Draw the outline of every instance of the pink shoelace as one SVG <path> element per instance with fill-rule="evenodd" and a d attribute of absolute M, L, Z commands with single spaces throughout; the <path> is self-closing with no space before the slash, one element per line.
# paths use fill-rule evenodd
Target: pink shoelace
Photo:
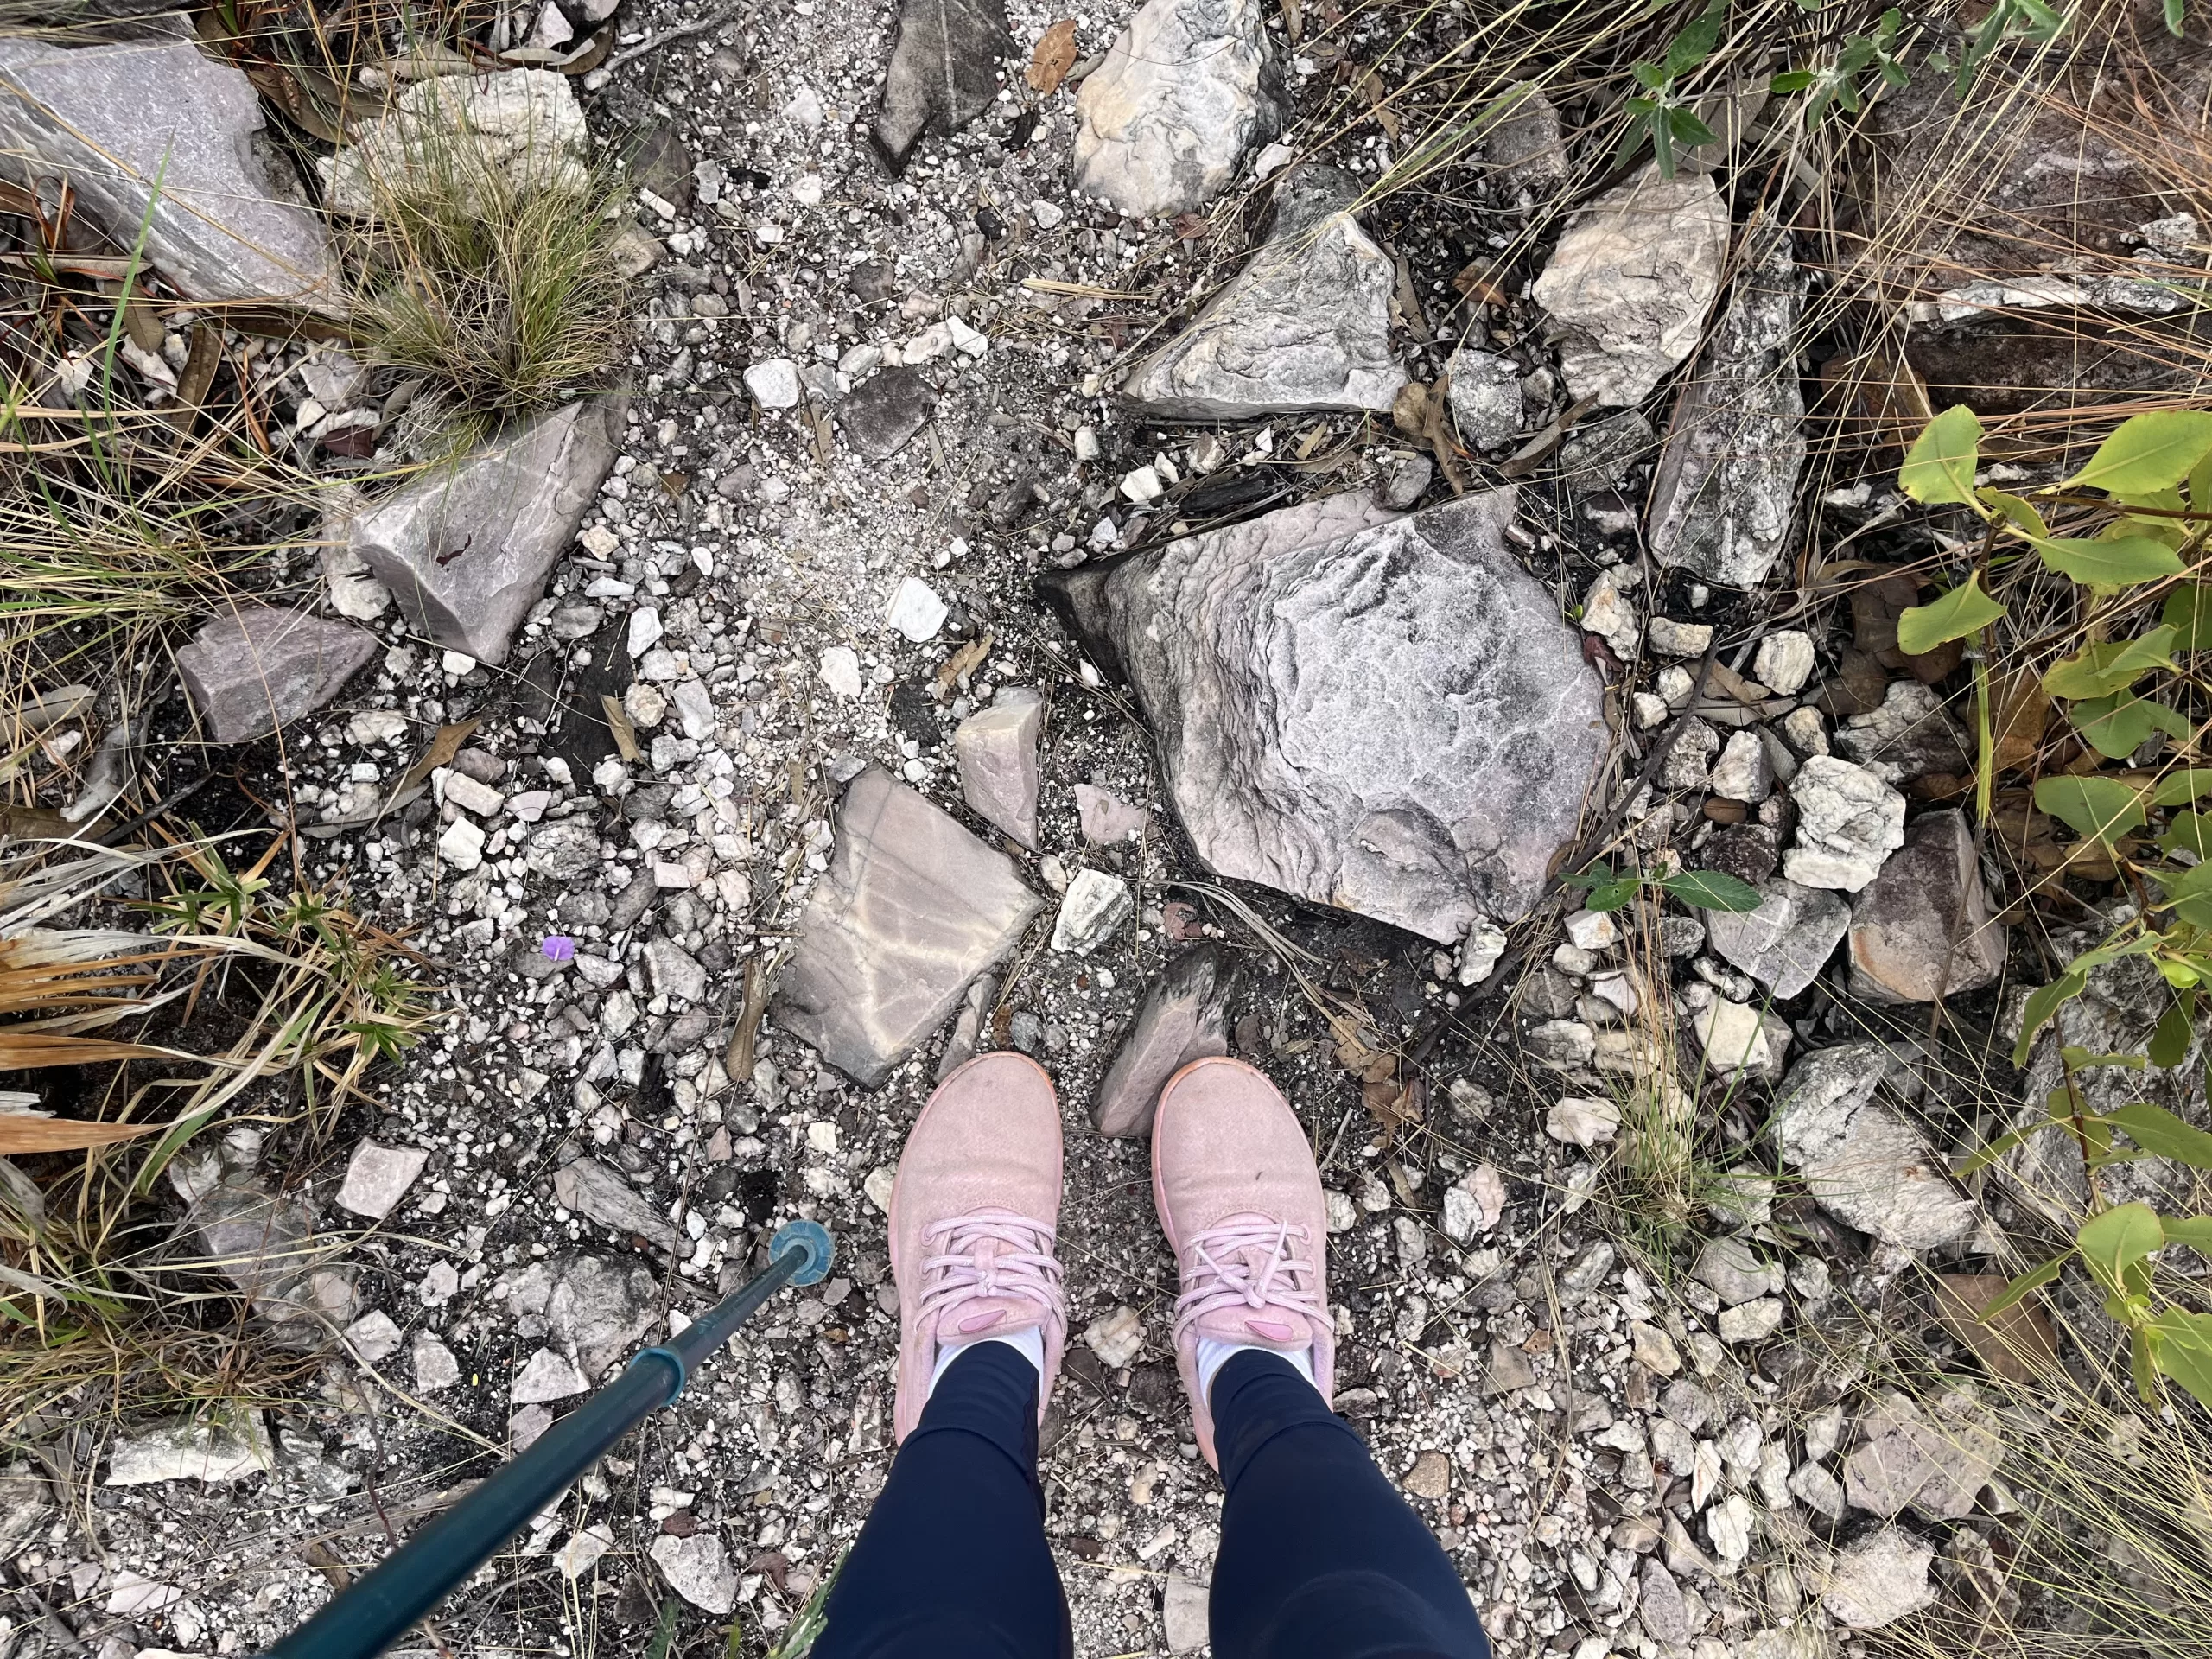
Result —
<path fill-rule="evenodd" d="M 1061 1267 L 1054 1255 L 1055 1228 L 1004 1211 L 987 1210 L 938 1221 L 925 1230 L 923 1243 L 932 1252 L 923 1256 L 921 1313 L 942 1334 L 949 1330 L 971 1333 L 1004 1322 L 1003 1310 L 997 1310 L 970 1325 L 958 1321 L 956 1311 L 972 1301 L 988 1298 L 1007 1298 L 1036 1303 L 1048 1326 L 1065 1320 Z"/>
<path fill-rule="evenodd" d="M 1192 1239 L 1176 1313 L 1175 1334 L 1179 1343 L 1189 1325 L 1206 1316 L 1239 1306 L 1256 1312 L 1272 1308 L 1318 1321 L 1322 1314 L 1319 1272 L 1311 1256 L 1294 1254 L 1293 1244 L 1311 1252 L 1310 1229 L 1257 1216 L 1232 1217 Z M 1293 1340 L 1296 1328 L 1278 1321 L 1246 1320 L 1255 1332 L 1280 1341 Z"/>

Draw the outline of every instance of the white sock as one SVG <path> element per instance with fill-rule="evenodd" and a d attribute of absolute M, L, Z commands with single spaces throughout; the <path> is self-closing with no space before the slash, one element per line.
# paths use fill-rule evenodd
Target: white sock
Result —
<path fill-rule="evenodd" d="M 1197 1363 L 1201 1395 L 1210 1401 L 1211 1390 L 1216 1374 L 1234 1354 L 1251 1349 L 1276 1354 L 1292 1365 L 1308 1382 L 1319 1388 L 1313 1369 L 1311 1346 L 1288 1352 L 1256 1344 L 1234 1343 L 1201 1336 L 1197 1349 Z"/>
<path fill-rule="evenodd" d="M 942 1346 L 930 1381 L 931 1393 L 952 1363 L 963 1353 L 980 1342 L 998 1342 L 1015 1348 L 1036 1368 L 1041 1380 L 1044 1372 L 1045 1350 L 1041 1325 L 1033 1325 L 1007 1334 L 988 1334 Z"/>

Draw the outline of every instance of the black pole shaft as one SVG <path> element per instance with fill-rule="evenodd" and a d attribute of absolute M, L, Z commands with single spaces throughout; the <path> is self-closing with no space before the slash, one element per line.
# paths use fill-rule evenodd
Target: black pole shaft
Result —
<path fill-rule="evenodd" d="M 394 1643 L 550 1504 L 639 1420 L 680 1395 L 690 1369 L 717 1349 L 745 1319 L 810 1264 L 805 1249 L 790 1249 L 775 1257 L 766 1269 L 670 1343 L 638 1354 L 623 1373 L 482 1483 L 302 1626 L 268 1649 L 264 1659 L 371 1659 Z"/>

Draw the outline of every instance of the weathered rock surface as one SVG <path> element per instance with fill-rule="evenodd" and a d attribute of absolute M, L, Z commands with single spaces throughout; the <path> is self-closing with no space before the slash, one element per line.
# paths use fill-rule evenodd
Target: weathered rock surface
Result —
<path fill-rule="evenodd" d="M 354 126 L 354 141 L 317 162 L 327 204 L 334 213 L 360 216 L 428 188 L 444 191 L 458 186 L 466 200 L 479 200 L 479 193 L 496 187 L 495 201 L 508 195 L 559 189 L 580 194 L 588 187 L 588 127 L 570 78 L 544 68 L 517 68 L 488 74 L 432 76 L 404 85 L 379 114 Z"/>
<path fill-rule="evenodd" d="M 175 655 L 184 689 L 215 742 L 238 743 L 264 735 L 318 709 L 335 697 L 347 679 L 378 652 L 378 640 L 365 630 L 270 607 L 245 604 L 207 621 Z"/>
<path fill-rule="evenodd" d="M 1531 292 L 1560 327 L 1562 372 L 1571 393 L 1611 406 L 1637 404 L 1694 349 L 1721 281 L 1729 235 L 1729 210 L 1709 178 L 1702 175 L 1662 179 L 1653 166 L 1602 195 L 1573 219 Z"/>
<path fill-rule="evenodd" d="M 109 1447 L 109 1472 L 104 1484 L 111 1487 L 140 1485 L 192 1478 L 211 1484 L 228 1484 L 269 1471 L 274 1465 L 272 1449 L 254 1414 L 240 1410 L 231 1422 L 219 1424 L 203 1421 L 183 1422 L 116 1439 Z"/>
<path fill-rule="evenodd" d="M 1872 881 L 1890 854 L 1904 844 L 1904 798 L 1896 789 L 1861 767 L 1827 755 L 1808 757 L 1791 782 L 1790 795 L 1800 813 L 1796 844 L 1784 855 L 1783 868 L 1787 879 L 1806 887 L 1859 892 Z"/>
<path fill-rule="evenodd" d="M 964 720 L 954 733 L 954 748 L 965 801 L 970 809 L 1026 848 L 1034 849 L 1037 844 L 1037 810 L 1041 777 L 1038 745 L 1045 709 L 1045 696 L 1033 687 L 1002 687 L 988 706 Z"/>
<path fill-rule="evenodd" d="M 1200 1058 L 1226 1054 L 1229 1007 L 1236 990 L 1236 963 L 1224 947 L 1210 942 L 1192 946 L 1176 957 L 1147 991 L 1100 1085 L 1091 1119 L 1097 1132 L 1109 1136 L 1148 1135 L 1160 1090 L 1179 1067 Z"/>
<path fill-rule="evenodd" d="M 1804 408 L 1795 340 L 1806 286 L 1784 228 L 1763 219 L 1749 228 L 1730 300 L 1678 402 L 1653 480 L 1646 530 L 1652 555 L 1665 565 L 1687 568 L 1706 582 L 1746 589 L 1761 582 L 1787 544 L 1805 447 L 1802 427 Z"/>
<path fill-rule="evenodd" d="M 776 1007 L 779 1024 L 816 1046 L 826 1062 L 872 1089 L 952 1013 L 969 980 L 1007 955 L 1041 906 L 1005 855 L 988 847 L 915 791 L 872 766 L 855 777 L 846 791 L 831 867 L 817 881 L 799 925 L 797 952 L 782 976 Z"/>
<path fill-rule="evenodd" d="M 1825 1609 L 1841 1624 L 1853 1630 L 1881 1629 L 1932 1604 L 1936 1595 L 1928 1578 L 1935 1551 L 1893 1526 L 1886 1528 L 1844 1548 L 1829 1573 L 1821 1598 Z"/>
<path fill-rule="evenodd" d="M 936 406 L 937 394 L 915 368 L 901 365 L 882 368 L 836 402 L 837 418 L 853 448 L 869 460 L 886 460 L 899 453 L 928 421 Z"/>
<path fill-rule="evenodd" d="M 1195 1653 L 1210 1640 L 1210 1586 L 1172 1572 L 1167 1578 L 1163 1598 L 1163 1636 L 1170 1654 Z"/>
<path fill-rule="evenodd" d="M 1303 410 L 1389 411 L 1407 378 L 1389 344 L 1389 301 L 1396 281 L 1395 264 L 1364 232 L 1350 210 L 1332 205 L 1357 198 L 1359 184 L 1347 175 L 1315 178 L 1335 169 L 1303 169 L 1282 186 L 1274 234 L 1182 334 L 1133 372 L 1122 393 L 1141 414 L 1156 418 L 1233 420 Z"/>
<path fill-rule="evenodd" d="M 1709 912 L 1705 918 L 1711 945 L 1717 955 L 1769 988 L 1777 999 L 1796 996 L 1812 983 L 1850 927 L 1852 912 L 1849 904 L 1830 890 L 1801 886 L 1783 877 L 1758 882 L 1764 900 L 1757 910 L 1746 912 Z"/>
<path fill-rule="evenodd" d="M 351 519 L 348 547 L 391 593 L 403 613 L 439 644 L 492 664 L 504 662 L 512 639 L 613 464 L 625 403 L 619 398 L 573 404 L 480 447 L 450 467 L 419 477 Z"/>
<path fill-rule="evenodd" d="M 1891 682 L 1879 708 L 1847 719 L 1833 734 L 1835 752 L 1886 782 L 1901 785 L 1933 773 L 1964 774 L 1973 771 L 1972 748 L 1966 731 L 1934 691 L 1914 678 Z"/>
<path fill-rule="evenodd" d="M 1109 791 L 1093 785 L 1078 783 L 1074 789 L 1083 838 L 1095 845 L 1111 846 L 1132 840 L 1142 836 L 1150 825 L 1150 814 L 1145 810 L 1123 801 Z"/>
<path fill-rule="evenodd" d="M 1881 1002 L 1924 1002 L 1977 989 L 1997 980 L 2004 967 L 2006 941 L 2005 926 L 1992 916 L 1972 833 L 1962 811 L 1952 810 L 1923 815 L 1910 827 L 1904 845 L 1853 903 L 1849 933 L 1852 992 Z"/>
<path fill-rule="evenodd" d="M 366 1139 L 359 1144 L 351 1158 L 336 1199 L 341 1209 L 378 1221 L 388 1216 L 418 1177 L 428 1160 L 429 1153 L 422 1148 L 386 1147 Z"/>
<path fill-rule="evenodd" d="M 1076 188 L 1132 216 L 1163 216 L 1202 208 L 1230 184 L 1249 155 L 1283 130 L 1288 109 L 1259 0 L 1147 0 L 1078 92 L 1074 160 Z"/>
<path fill-rule="evenodd" d="M 1532 82 L 1517 82 L 1502 90 L 1497 101 L 1500 111 L 1482 133 L 1479 152 L 1483 164 L 1496 171 L 1510 188 L 1536 193 L 1556 188 L 1566 181 L 1569 164 L 1558 110 Z"/>
<path fill-rule="evenodd" d="M 1844 1462 L 1844 1486 L 1849 1505 L 1891 1519 L 1909 1506 L 1930 1521 L 1957 1521 L 1972 1513 L 1980 1491 L 2004 1465 L 2005 1447 L 1994 1420 L 1961 1391 L 1938 1400 L 1930 1416 L 1902 1393 L 1887 1394 L 1859 1422 L 1859 1445 Z"/>
<path fill-rule="evenodd" d="M 553 1179 L 556 1201 L 566 1210 L 622 1233 L 637 1235 L 668 1251 L 677 1248 L 677 1230 L 667 1216 L 639 1195 L 619 1173 L 593 1158 L 579 1157 L 556 1171 Z"/>
<path fill-rule="evenodd" d="M 677 1593 L 692 1605 L 707 1613 L 722 1617 L 730 1613 L 735 1605 L 739 1576 L 729 1562 L 719 1532 L 706 1527 L 686 1535 L 663 1534 L 654 1538 L 647 1551 Z"/>
<path fill-rule="evenodd" d="M 517 1319 L 517 1333 L 526 1341 L 550 1338 L 574 1351 L 578 1366 L 588 1380 L 595 1380 L 656 1323 L 661 1304 L 660 1291 L 652 1269 L 638 1260 L 576 1255 L 535 1262 L 499 1281 Z"/>
<path fill-rule="evenodd" d="M 1918 1250 L 1955 1243 L 1973 1234 L 1980 1218 L 1976 1206 L 1950 1186 L 1942 1159 L 1927 1145 L 1919 1130 L 1876 1095 L 1892 1071 L 1907 1078 L 1910 1073 L 1881 1043 L 1858 1041 L 1810 1052 L 1792 1069 L 1777 1095 L 1776 1135 L 1784 1163 L 1800 1171 L 1811 1196 L 1830 1214 L 1885 1243 Z"/>
<path fill-rule="evenodd" d="M 1512 560 L 1503 537 L 1515 504 L 1511 489 L 1478 494 L 1407 518 L 1392 518 L 1364 497 L 1334 496 L 1044 582 L 1096 660 L 1128 678 L 1158 738 L 1168 792 L 1201 860 L 1217 872 L 1374 917 L 1448 944 L 1483 917 L 1510 922 L 1528 911 L 1555 851 L 1571 835 L 1606 742 L 1597 680 L 1548 592 Z"/>
<path fill-rule="evenodd" d="M 1504 448 L 1520 438 L 1522 419 L 1522 371 L 1510 358 L 1462 343 L 1447 360 L 1448 403 L 1460 440 L 1475 448 L 1489 451 Z"/>
<path fill-rule="evenodd" d="M 1077 874 L 1064 896 L 1050 941 L 1052 950 L 1085 957 L 1106 943 L 1135 912 L 1135 901 L 1126 880 L 1099 870 L 1084 869 Z"/>
<path fill-rule="evenodd" d="M 926 134 L 947 137 L 986 111 L 998 92 L 997 61 L 1014 53 L 1002 0 L 903 0 L 899 35 L 888 67 L 880 104 L 872 130 L 874 142 L 894 174 L 902 171 L 915 145 Z"/>
<path fill-rule="evenodd" d="M 32 37 L 0 39 L 0 176 L 62 175 L 77 192 L 77 206 L 120 247 L 137 246 L 143 223 L 146 258 L 189 298 L 215 301 L 283 301 L 333 315 L 342 312 L 332 246 L 321 217 L 308 204 L 289 162 L 267 134 L 258 96 L 240 69 L 203 53 L 181 16 L 175 40 L 143 39 L 72 49 Z"/>
<path fill-rule="evenodd" d="M 220 1158 L 212 1153 L 200 1157 L 181 1156 L 168 1166 L 170 1185 L 188 1205 L 187 1223 L 195 1233 L 199 1256 L 234 1284 L 283 1345 L 310 1348 L 327 1344 L 334 1332 L 352 1323 L 360 1312 L 349 1268 L 321 1265 L 327 1252 L 315 1243 L 315 1213 L 297 1195 L 272 1193 L 249 1169 L 226 1169 Z"/>

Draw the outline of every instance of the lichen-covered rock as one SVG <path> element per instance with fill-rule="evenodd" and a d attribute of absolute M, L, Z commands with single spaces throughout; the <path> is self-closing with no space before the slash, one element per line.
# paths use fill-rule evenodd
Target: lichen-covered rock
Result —
<path fill-rule="evenodd" d="M 1147 0 L 1078 92 L 1074 158 L 1076 188 L 1132 216 L 1164 216 L 1202 208 L 1230 184 L 1249 155 L 1283 130 L 1287 105 L 1260 0 Z"/>
<path fill-rule="evenodd" d="M 1302 169 L 1281 186 L 1274 232 L 1242 270 L 1177 338 L 1136 368 L 1122 387 L 1122 396 L 1141 413 L 1155 418 L 1236 420 L 1300 410 L 1389 411 L 1407 378 L 1389 345 L 1389 301 L 1396 282 L 1395 264 L 1362 230 L 1347 204 L 1358 195 L 1358 181 L 1332 169 Z"/>
<path fill-rule="evenodd" d="M 1653 166 L 1600 196 L 1571 221 L 1531 293 L 1561 329 L 1561 369 L 1571 393 L 1609 406 L 1637 404 L 1694 349 L 1720 283 L 1729 238 L 1729 209 L 1707 175 L 1684 174 L 1665 180 Z"/>
<path fill-rule="evenodd" d="M 1334 496 L 1043 582 L 1096 661 L 1127 677 L 1156 733 L 1168 792 L 1201 860 L 1217 872 L 1376 918 L 1449 944 L 1479 919 L 1517 919 L 1535 900 L 1552 858 L 1575 830 L 1586 791 L 1607 746 L 1597 680 L 1550 594 L 1512 559 L 1503 537 L 1516 500 L 1511 489 L 1477 494 L 1409 518 L 1391 518 L 1363 496 Z"/>
<path fill-rule="evenodd" d="M 1900 792 L 1867 770 L 1831 756 L 1808 757 L 1791 782 L 1790 795 L 1800 813 L 1796 844 L 1784 855 L 1783 869 L 1789 879 L 1802 886 L 1858 892 L 1872 881 L 1890 854 L 1904 844 L 1904 798 Z"/>

